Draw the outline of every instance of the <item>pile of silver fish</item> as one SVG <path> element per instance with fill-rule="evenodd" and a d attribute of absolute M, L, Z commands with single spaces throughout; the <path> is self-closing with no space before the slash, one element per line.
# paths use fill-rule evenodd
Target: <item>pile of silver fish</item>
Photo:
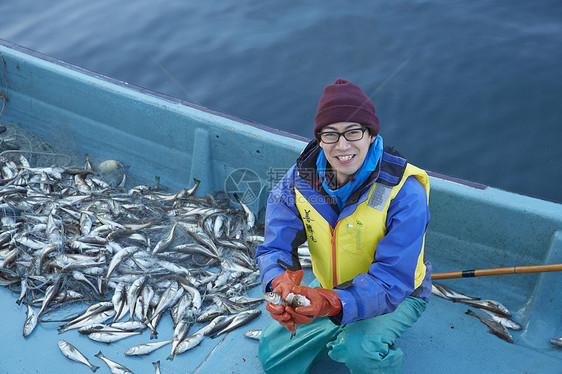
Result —
<path fill-rule="evenodd" d="M 484 312 L 492 318 L 490 319 L 486 318 L 478 314 L 471 310 L 467 310 L 466 314 L 477 318 L 485 325 L 489 328 L 489 332 L 510 343 L 514 341 L 512 336 L 508 329 L 517 331 L 522 329 L 522 326 L 511 318 L 512 316 L 508 308 L 499 302 L 494 300 L 481 300 L 480 298 L 466 295 L 454 290 L 447 286 L 433 282 L 432 287 L 432 294 L 454 302 L 459 302 Z"/>
<path fill-rule="evenodd" d="M 256 247 L 263 241 L 263 236 L 257 234 L 254 214 L 238 199 L 243 209 L 231 208 L 228 196 L 219 199 L 219 194 L 197 197 L 193 195 L 198 184 L 175 193 L 168 193 L 143 185 L 124 190 L 125 173 L 119 185 L 110 184 L 102 179 L 88 161 L 81 168 L 32 167 L 24 156 L 16 160 L 0 159 L 0 283 L 19 295 L 17 302 L 27 305 L 27 316 L 23 329 L 24 338 L 29 336 L 38 323 L 50 321 L 50 313 L 69 303 L 84 302 L 90 305 L 85 311 L 69 318 L 59 327 L 59 333 L 74 329 L 96 341 L 109 343 L 150 330 L 152 340 L 163 334 L 166 340 L 150 342 L 127 349 L 125 355 L 144 355 L 170 343 L 169 359 L 198 345 L 204 337 L 217 337 L 249 322 L 260 314 L 258 307 L 264 299 L 247 297 L 247 291 L 259 283 L 259 275 L 253 259 Z M 160 319 L 169 312 L 174 324 L 174 332 L 161 332 L 157 329 Z M 65 356 L 78 357 L 77 349 L 58 342 Z M 190 328 L 196 323 L 204 324 L 202 328 L 190 334 Z M 105 162 L 110 168 L 119 164 Z"/>

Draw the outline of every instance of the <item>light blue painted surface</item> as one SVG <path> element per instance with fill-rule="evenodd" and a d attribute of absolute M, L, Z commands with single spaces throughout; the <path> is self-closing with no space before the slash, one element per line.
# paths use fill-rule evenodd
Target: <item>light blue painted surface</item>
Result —
<path fill-rule="evenodd" d="M 249 169 L 259 175 L 261 194 L 250 206 L 254 211 L 262 213 L 272 181 L 280 178 L 283 171 L 290 167 L 305 144 L 304 140 L 209 111 L 88 72 L 0 44 L 0 52 L 5 60 L 9 102 L 0 121 L 18 124 L 64 151 L 75 154 L 77 163 L 83 162 L 85 153 L 98 160 L 116 159 L 126 164 L 133 180 L 149 184 L 158 176 L 164 186 L 174 189 L 192 186 L 194 177 L 203 180 L 197 194 L 223 190 L 226 177 L 237 169 Z M 405 372 L 517 372 L 562 373 L 562 351 L 549 344 L 549 339 L 562 337 L 562 273 L 553 273 L 516 275 L 441 281 L 461 292 L 500 301 L 514 313 L 515 319 L 524 325 L 524 331 L 513 333 L 516 344 L 510 345 L 486 332 L 486 328 L 475 319 L 464 314 L 467 308 L 435 297 L 420 321 L 399 340 L 405 354 Z M 426 238 L 426 251 L 436 272 L 482 268 L 562 262 L 562 205 L 490 188 L 478 189 L 432 176 L 430 202 L 432 218 Z M 26 311 L 15 304 L 16 296 L 1 288 L 0 301 L 6 323 L 0 324 L 0 373 L 53 372 L 55 367 L 65 371 L 88 372 L 86 368 L 67 360 L 58 352 L 56 324 L 43 324 L 26 340 L 20 335 Z M 166 348 L 152 354 L 146 360 L 125 358 L 120 348 L 92 342 L 72 331 L 61 336 L 82 349 L 95 364 L 103 364 L 92 355 L 100 350 L 139 373 L 152 372 L 150 361 L 160 360 L 168 372 L 182 373 L 194 371 L 219 342 L 208 339 L 202 345 L 170 362 L 165 360 Z M 256 355 L 257 343 L 242 336 L 244 330 L 262 328 L 270 319 L 264 314 L 245 328 L 232 332 L 201 367 L 199 373 L 233 372 L 257 373 L 261 371 Z M 347 372 L 327 359 L 319 362 L 312 372 Z M 147 336 L 130 338 L 118 344 L 124 348 L 145 341 Z M 163 320 L 162 331 L 170 330 L 170 320 Z"/>

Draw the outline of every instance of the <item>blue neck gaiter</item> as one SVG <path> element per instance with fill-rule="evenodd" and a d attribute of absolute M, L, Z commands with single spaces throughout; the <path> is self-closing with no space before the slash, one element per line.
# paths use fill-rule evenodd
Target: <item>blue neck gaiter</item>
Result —
<path fill-rule="evenodd" d="M 325 177 L 327 160 L 323 149 L 321 149 L 316 162 L 317 170 L 322 182 L 322 186 L 329 195 L 335 198 L 338 206 L 340 210 L 344 207 L 347 200 L 352 193 L 367 180 L 373 171 L 375 171 L 380 158 L 383 152 L 383 138 L 378 134 L 370 148 L 362 165 L 352 178 L 343 186 L 335 190 L 331 190 Z"/>

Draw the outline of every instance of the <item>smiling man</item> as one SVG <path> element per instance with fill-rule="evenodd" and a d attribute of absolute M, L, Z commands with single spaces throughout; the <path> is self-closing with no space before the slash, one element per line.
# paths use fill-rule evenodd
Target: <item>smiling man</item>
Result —
<path fill-rule="evenodd" d="M 429 218 L 428 202 L 429 186 L 427 173 L 411 164 L 399 153 L 390 147 L 384 147 L 374 106 L 369 98 L 359 87 L 344 79 L 338 79 L 335 83 L 326 87 L 319 103 L 314 128 L 315 140 L 309 143 L 296 162 L 270 194 L 265 219 L 265 240 L 255 253 L 264 290 L 280 293 L 285 301 L 289 293 L 305 295 L 311 303 L 307 306 L 276 305 L 269 302 L 266 307 L 274 320 L 264 330 L 260 340 L 259 355 L 264 370 L 269 373 L 306 373 L 314 361 L 327 354 L 334 360 L 346 364 L 352 373 L 402 372 L 402 352 L 395 344 L 396 339 L 416 321 L 425 309 L 431 293 L 431 265 L 424 257 L 424 237 Z M 303 276 L 296 249 L 306 240 L 309 246 L 315 280 L 307 286 L 300 285 Z"/>

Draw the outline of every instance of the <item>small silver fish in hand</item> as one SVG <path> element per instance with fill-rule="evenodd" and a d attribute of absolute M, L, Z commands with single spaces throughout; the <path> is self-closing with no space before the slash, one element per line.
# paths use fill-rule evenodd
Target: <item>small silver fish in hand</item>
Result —
<path fill-rule="evenodd" d="M 264 299 L 268 302 L 275 305 L 286 305 L 290 306 L 294 308 L 301 306 L 310 306 L 310 300 L 302 295 L 291 293 L 288 294 L 285 300 L 283 300 L 282 295 L 276 292 L 268 292 L 264 294 Z M 294 337 L 296 333 L 297 325 L 295 324 L 294 328 L 291 332 L 291 336 L 290 338 Z"/>

